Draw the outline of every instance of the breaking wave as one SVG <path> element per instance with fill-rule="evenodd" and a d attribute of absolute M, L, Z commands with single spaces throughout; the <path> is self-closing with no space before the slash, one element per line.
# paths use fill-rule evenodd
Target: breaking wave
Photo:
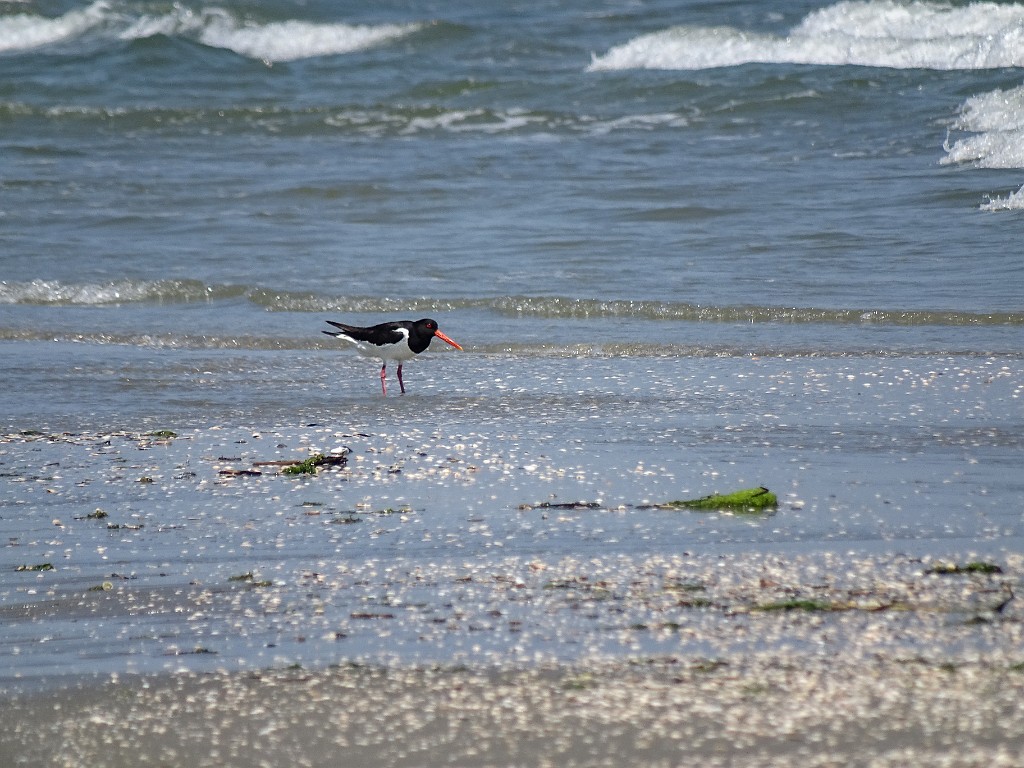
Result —
<path fill-rule="evenodd" d="M 244 295 L 245 287 L 225 286 L 208 286 L 197 280 L 165 280 L 145 281 L 123 280 L 99 283 L 68 284 L 58 281 L 35 280 L 27 282 L 0 281 L 0 304 L 71 306 L 97 306 L 142 303 L 181 303 L 216 300 Z"/>
<path fill-rule="evenodd" d="M 323 313 L 328 312 L 367 313 L 482 311 L 501 316 L 579 319 L 625 318 L 642 320 L 720 323 L 865 324 L 901 326 L 938 325 L 956 326 L 989 325 L 1024 325 L 1024 312 L 972 312 L 917 309 L 847 309 L 758 305 L 724 306 L 653 300 L 616 300 L 551 296 L 499 296 L 478 298 L 333 296 L 303 291 L 278 291 L 256 286 L 232 285 L 207 285 L 197 280 L 125 280 L 102 283 L 69 284 L 56 281 L 35 280 L 28 282 L 0 282 L 0 304 L 55 306 L 117 306 L 126 304 L 211 302 L 243 299 L 264 310 L 275 312 Z"/>
<path fill-rule="evenodd" d="M 942 164 L 969 164 L 976 167 L 1002 169 L 1013 168 L 1024 168 L 1024 85 L 1007 91 L 997 90 L 969 98 L 962 106 L 952 129 L 969 135 L 952 142 L 948 140 L 944 148 L 947 154 L 942 160 Z M 1024 188 L 1005 197 L 994 197 L 980 207 L 984 210 L 1024 210 Z"/>
<path fill-rule="evenodd" d="M 346 54 L 389 43 L 419 31 L 425 25 L 417 23 L 368 25 L 352 25 L 340 23 L 318 23 L 295 20 L 260 22 L 215 6 L 195 9 L 176 3 L 169 12 L 158 14 L 132 13 L 104 0 L 98 0 L 84 9 L 71 11 L 54 19 L 28 13 L 0 16 L 0 51 L 16 52 L 72 41 L 89 35 L 106 36 L 123 41 L 143 39 L 159 35 L 189 39 L 211 47 L 231 50 L 245 57 L 271 62 L 281 62 L 328 55 Z"/>
<path fill-rule="evenodd" d="M 750 63 L 828 65 L 853 65 L 905 69 L 966 70 L 1024 66 L 1024 5 L 983 2 L 960 6 L 931 2 L 897 2 L 893 0 L 869 0 L 862 2 L 843 2 L 812 12 L 784 36 L 747 31 L 731 27 L 709 27 L 679 26 L 639 36 L 593 59 L 589 71 L 641 69 L 694 70 L 742 65 Z"/>

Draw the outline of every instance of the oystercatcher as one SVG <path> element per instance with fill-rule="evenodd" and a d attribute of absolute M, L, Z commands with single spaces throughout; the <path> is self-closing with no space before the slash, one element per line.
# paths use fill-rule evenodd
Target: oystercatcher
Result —
<path fill-rule="evenodd" d="M 380 375 L 383 394 L 386 395 L 386 365 L 389 360 L 398 361 L 397 375 L 402 395 L 405 391 L 402 375 L 402 363 L 427 349 L 434 336 L 462 351 L 462 347 L 439 330 L 437 322 L 432 319 L 422 319 L 417 321 L 401 321 L 387 322 L 368 327 L 357 327 L 333 321 L 326 322 L 341 330 L 335 331 L 324 330 L 323 333 L 351 343 L 360 355 L 379 358 L 383 361 Z"/>

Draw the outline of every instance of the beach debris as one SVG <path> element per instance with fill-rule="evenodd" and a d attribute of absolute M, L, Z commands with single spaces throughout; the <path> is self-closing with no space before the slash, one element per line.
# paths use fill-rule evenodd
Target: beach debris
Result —
<path fill-rule="evenodd" d="M 95 511 L 83 516 L 77 516 L 73 519 L 80 520 L 99 520 L 107 518 L 109 516 L 107 512 L 100 508 L 96 508 Z"/>
<path fill-rule="evenodd" d="M 945 575 L 968 574 L 1002 574 L 1003 571 L 1001 567 L 993 563 L 978 561 L 973 561 L 962 565 L 954 563 L 942 562 L 937 562 L 925 572 L 932 574 Z"/>
<path fill-rule="evenodd" d="M 175 431 L 164 429 L 166 430 L 157 430 L 146 434 L 145 436 L 160 439 L 172 439 L 178 437 L 178 435 Z"/>
<path fill-rule="evenodd" d="M 204 655 L 217 655 L 217 651 L 201 646 L 197 646 L 192 649 L 183 649 L 173 648 L 164 652 L 163 656 L 170 656 L 174 657 L 179 656 Z"/>
<path fill-rule="evenodd" d="M 362 522 L 362 519 L 351 513 L 349 513 L 342 517 L 335 518 L 331 520 L 331 524 L 354 524 Z"/>
<path fill-rule="evenodd" d="M 602 503 L 597 501 L 588 502 L 580 500 L 581 501 L 559 502 L 543 502 L 536 505 L 532 508 L 545 509 L 570 510 L 599 509 L 603 507 Z"/>
<path fill-rule="evenodd" d="M 253 462 L 254 467 L 280 467 L 283 473 L 296 475 L 303 474 L 316 474 L 319 467 L 334 466 L 345 466 L 348 461 L 349 449 L 345 448 L 340 451 L 329 454 L 317 453 L 304 460 L 270 460 Z"/>
<path fill-rule="evenodd" d="M 285 467 L 282 471 L 286 474 L 316 474 L 318 468 L 322 466 L 344 466 L 347 462 L 347 451 L 342 453 L 329 456 L 321 453 L 315 454 L 304 461 Z"/>
<path fill-rule="evenodd" d="M 232 576 L 228 578 L 228 582 L 242 582 L 246 583 L 251 587 L 269 587 L 273 586 L 273 581 L 269 580 L 256 580 L 254 573 L 250 571 L 245 573 Z"/>
<path fill-rule="evenodd" d="M 380 516 L 385 516 L 398 514 L 399 515 L 406 515 L 411 513 L 414 511 L 412 507 L 408 505 L 403 505 L 398 508 L 389 507 L 374 509 L 369 513 Z"/>
<path fill-rule="evenodd" d="M 690 509 L 700 511 L 723 511 L 744 514 L 762 513 L 776 510 L 778 505 L 777 496 L 766 487 L 759 487 L 740 490 L 729 494 L 715 494 L 690 500 L 676 500 L 655 504 L 621 505 L 617 509 L 624 509 L 630 507 L 643 510 L 660 509 Z M 610 508 L 603 502 L 578 500 L 566 502 L 547 501 L 531 504 L 523 503 L 516 508 L 522 511 L 534 509 L 543 510 L 575 510 L 606 509 Z"/>
<path fill-rule="evenodd" d="M 33 565 L 20 565 L 15 568 L 16 571 L 21 572 L 39 572 L 56 570 L 52 563 L 47 562 Z"/>
<path fill-rule="evenodd" d="M 809 612 L 844 610 L 850 607 L 829 602 L 809 599 L 789 599 L 755 606 L 754 610 L 769 612 L 774 611 L 811 611 Z"/>
<path fill-rule="evenodd" d="M 689 509 L 703 511 L 728 511 L 738 513 L 758 513 L 776 509 L 778 504 L 777 496 L 766 487 L 760 487 L 745 489 L 727 494 L 715 494 L 695 499 L 670 501 L 655 506 L 662 509 Z"/>

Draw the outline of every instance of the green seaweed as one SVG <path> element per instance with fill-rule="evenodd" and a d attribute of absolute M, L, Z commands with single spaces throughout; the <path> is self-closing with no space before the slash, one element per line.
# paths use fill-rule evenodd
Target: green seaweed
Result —
<path fill-rule="evenodd" d="M 777 508 L 778 503 L 777 496 L 764 486 L 746 489 L 727 494 L 714 494 L 696 499 L 671 501 L 658 505 L 660 509 L 688 509 L 702 511 L 729 511 L 741 513 L 759 513 Z"/>
<path fill-rule="evenodd" d="M 23 572 L 27 571 L 32 572 L 51 571 L 56 569 L 52 564 L 47 562 L 33 565 L 20 565 L 15 568 L 16 571 Z"/>
<path fill-rule="evenodd" d="M 321 453 L 317 453 L 303 461 L 284 467 L 282 472 L 286 474 L 296 475 L 303 474 L 316 474 L 318 466 L 329 466 L 344 465 L 347 461 L 347 454 L 336 455 L 328 456 Z"/>
<path fill-rule="evenodd" d="M 372 514 L 383 516 L 397 514 L 408 514 L 414 511 L 410 506 L 403 506 L 396 509 L 396 508 L 389 507 L 375 510 L 372 511 Z"/>
<path fill-rule="evenodd" d="M 171 430 L 157 430 L 146 434 L 146 436 L 151 437 L 165 439 L 169 439 L 178 437 L 177 433 Z"/>
<path fill-rule="evenodd" d="M 663 585 L 663 589 L 668 592 L 698 592 L 705 591 L 706 587 L 702 583 L 695 581 L 683 581 L 676 579 L 667 579 Z"/>
<path fill-rule="evenodd" d="M 981 574 L 999 574 L 1003 573 L 1002 568 L 996 564 L 992 563 L 977 561 L 973 561 L 962 565 L 953 563 L 936 563 L 925 572 L 932 574 L 948 575 L 976 573 Z"/>
<path fill-rule="evenodd" d="M 576 691 L 594 688 L 599 686 L 600 682 L 595 676 L 589 673 L 584 672 L 579 674 L 567 677 L 562 681 L 562 688 L 569 691 Z"/>
<path fill-rule="evenodd" d="M 795 610 L 816 612 L 817 611 L 828 611 L 837 610 L 837 607 L 831 603 L 805 599 L 790 599 L 756 606 L 755 610 L 768 612 L 775 611 L 795 611 Z"/>

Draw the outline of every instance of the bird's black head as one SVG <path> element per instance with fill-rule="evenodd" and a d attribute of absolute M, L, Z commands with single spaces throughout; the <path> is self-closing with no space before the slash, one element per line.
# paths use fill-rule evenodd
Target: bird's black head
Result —
<path fill-rule="evenodd" d="M 410 332 L 410 346 L 417 354 L 428 346 L 434 336 L 461 351 L 462 347 L 440 331 L 436 320 L 425 318 L 415 322 Z"/>

